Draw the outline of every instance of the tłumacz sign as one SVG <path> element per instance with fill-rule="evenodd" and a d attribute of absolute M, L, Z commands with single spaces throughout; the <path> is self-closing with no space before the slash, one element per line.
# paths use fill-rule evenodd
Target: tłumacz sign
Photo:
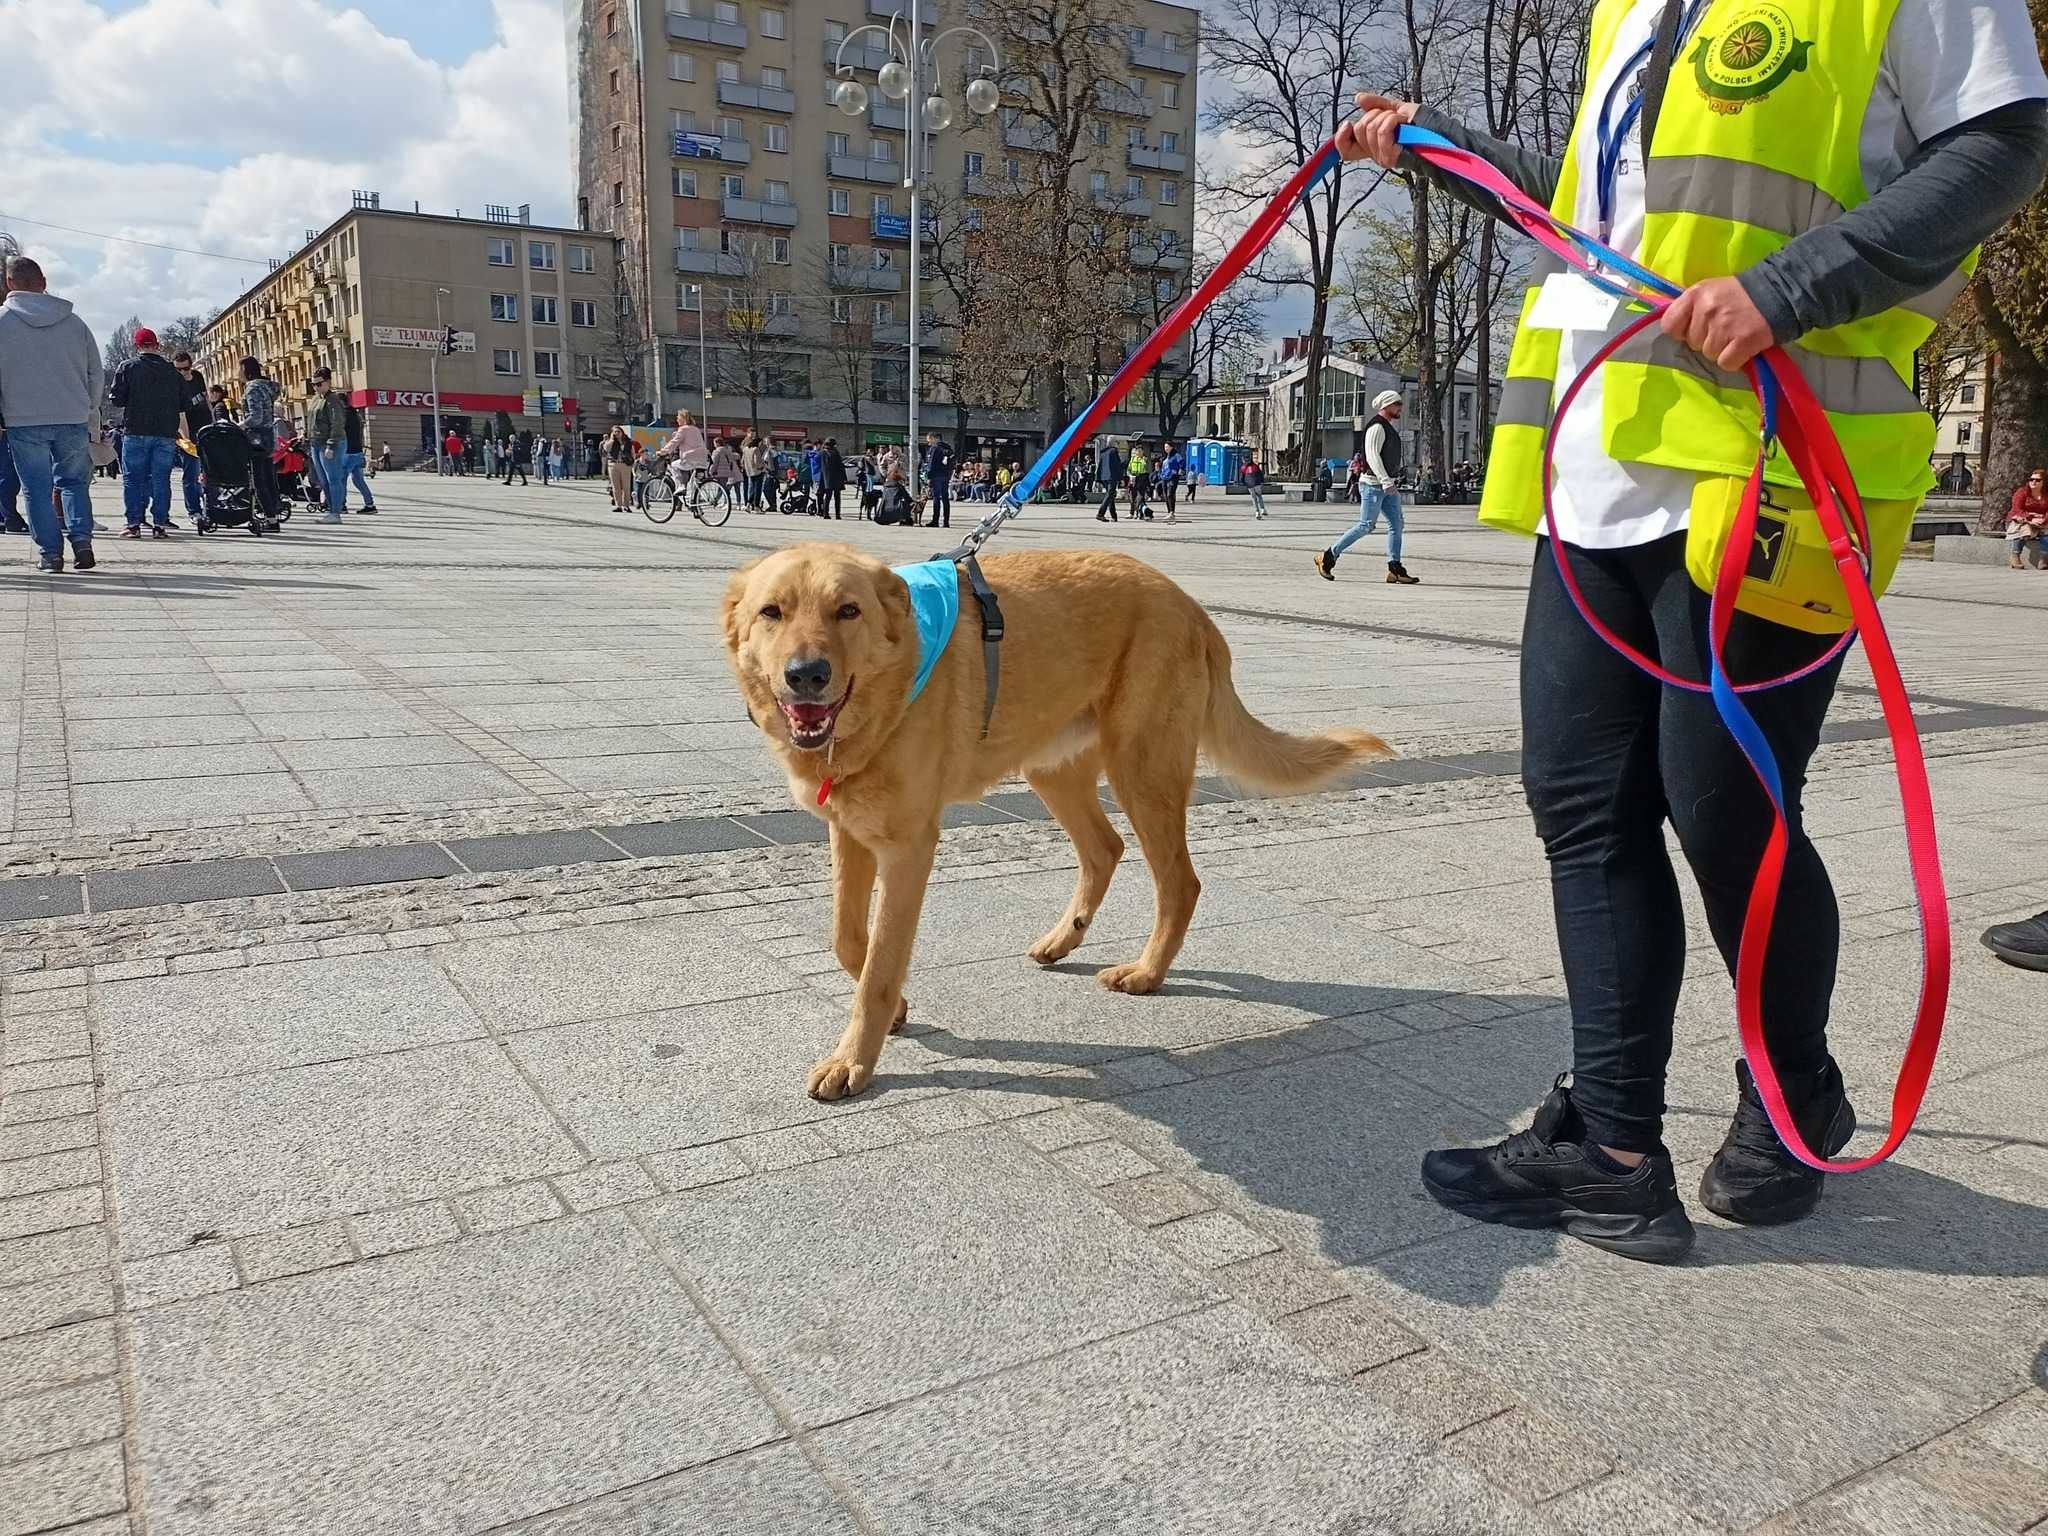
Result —
<path fill-rule="evenodd" d="M 442 351 L 445 334 L 444 329 L 431 327 L 375 326 L 370 328 L 372 346 L 399 349 L 431 351 Z M 454 351 L 468 353 L 477 352 L 477 338 L 474 332 L 456 331 Z"/>

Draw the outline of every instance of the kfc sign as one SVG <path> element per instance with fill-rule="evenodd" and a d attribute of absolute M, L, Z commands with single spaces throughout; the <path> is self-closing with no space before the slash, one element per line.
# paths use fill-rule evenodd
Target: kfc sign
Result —
<path fill-rule="evenodd" d="M 353 390 L 349 400 L 359 408 L 383 408 L 460 413 L 494 413 L 502 411 L 511 416 L 535 415 L 521 394 L 492 394 L 445 391 L 418 390 L 373 388 Z M 571 417 L 578 414 L 577 399 L 556 397 L 550 409 Z"/>
<path fill-rule="evenodd" d="M 432 391 L 379 391 L 372 391 L 372 404 L 379 406 L 412 407 L 431 409 L 438 404 L 436 396 Z"/>

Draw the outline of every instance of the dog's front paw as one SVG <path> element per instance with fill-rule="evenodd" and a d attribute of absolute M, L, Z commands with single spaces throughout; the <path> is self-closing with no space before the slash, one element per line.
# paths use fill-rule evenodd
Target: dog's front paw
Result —
<path fill-rule="evenodd" d="M 1164 982 L 1164 973 L 1138 964 L 1129 964 L 1104 968 L 1097 973 L 1097 979 L 1106 989 L 1133 995 L 1156 993 Z"/>
<path fill-rule="evenodd" d="M 810 1097 L 822 1101 L 833 1101 L 858 1094 L 866 1088 L 872 1080 L 873 1068 L 850 1058 L 835 1055 L 824 1058 L 813 1067 L 808 1077 L 807 1090 Z"/>

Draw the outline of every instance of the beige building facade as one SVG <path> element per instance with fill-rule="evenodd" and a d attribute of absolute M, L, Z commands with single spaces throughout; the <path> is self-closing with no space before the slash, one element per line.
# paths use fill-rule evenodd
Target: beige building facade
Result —
<path fill-rule="evenodd" d="M 712 377 L 711 422 L 744 427 L 757 411 L 764 428 L 786 442 L 851 422 L 842 360 L 825 338 L 852 319 L 872 333 L 860 413 L 863 444 L 900 441 L 904 432 L 909 246 L 904 103 L 883 96 L 877 74 L 892 58 L 886 36 L 858 29 L 896 19 L 904 37 L 911 0 L 566 0 L 579 222 L 619 236 L 627 279 L 642 306 L 649 341 L 647 399 L 664 411 L 701 405 L 704 374 Z M 1198 9 L 1163 0 L 1076 0 L 1073 9 L 1099 19 L 1091 45 L 1115 78 L 1098 86 L 1073 184 L 1101 212 L 1107 235 L 1143 255 L 1149 277 L 1186 291 L 1193 233 Z M 925 37 L 962 25 L 979 28 L 1004 52 L 1001 107 L 985 118 L 969 114 L 964 85 L 994 66 L 990 48 L 964 31 L 940 42 L 934 67 L 957 122 L 926 137 L 926 204 L 971 222 L 975 204 L 1032 181 L 1048 162 L 1017 105 L 1015 18 L 992 0 L 921 0 Z M 722 385 L 732 287 L 744 268 L 748 314 L 761 316 L 773 354 L 768 398 L 737 399 Z M 1044 423 L 1033 411 L 975 410 L 976 433 L 1026 449 L 1042 442 Z M 871 98 L 860 118 L 845 116 L 831 94 L 839 78 L 859 80 Z M 949 429 L 953 417 L 927 380 L 922 426 Z M 935 315 L 947 299 L 927 282 L 922 308 Z M 1145 430 L 1143 415 L 1116 421 L 1121 430 Z"/>
<path fill-rule="evenodd" d="M 444 427 L 481 435 L 503 412 L 515 426 L 549 437 L 598 432 L 624 417 L 625 399 L 609 382 L 618 345 L 616 241 L 603 234 L 531 224 L 520 210 L 492 207 L 482 219 L 381 209 L 372 194 L 359 193 L 354 207 L 225 308 L 205 332 L 196 360 L 208 382 L 225 384 L 239 396 L 241 357 L 257 356 L 281 386 L 280 409 L 299 423 L 308 415 L 312 374 L 324 366 L 365 414 L 368 452 L 388 445 L 395 463 L 409 463 L 430 450 L 436 404 Z M 458 350 L 441 351 L 449 329 Z"/>

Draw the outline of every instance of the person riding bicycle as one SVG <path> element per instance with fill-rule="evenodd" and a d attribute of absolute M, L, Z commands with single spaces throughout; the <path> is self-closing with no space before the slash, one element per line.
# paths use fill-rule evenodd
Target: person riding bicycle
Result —
<path fill-rule="evenodd" d="M 678 494 L 686 494 L 692 479 L 708 474 L 710 466 L 709 450 L 704 430 L 695 424 L 689 410 L 678 410 L 675 419 L 675 430 L 661 449 L 662 456 L 669 461 L 669 474 Z"/>

